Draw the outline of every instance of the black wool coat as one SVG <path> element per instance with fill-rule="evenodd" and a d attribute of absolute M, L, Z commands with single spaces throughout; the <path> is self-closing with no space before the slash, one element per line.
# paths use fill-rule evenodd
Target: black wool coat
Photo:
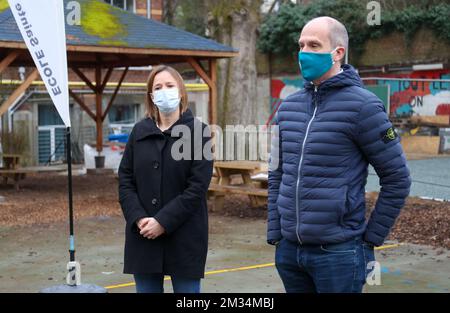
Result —
<path fill-rule="evenodd" d="M 213 161 L 209 155 L 198 152 L 211 146 L 210 136 L 201 136 L 206 126 L 193 116 L 189 108 L 171 128 L 163 132 L 157 127 L 153 119 L 146 118 L 137 123 L 132 130 L 119 167 L 119 200 L 126 222 L 126 231 L 124 261 L 124 273 L 132 274 L 159 273 L 190 278 L 203 278 L 208 246 L 208 217 L 206 197 L 212 175 Z M 136 222 L 144 217 L 153 217 L 164 227 L 166 232 L 156 239 L 147 239 L 140 235 Z M 172 150 L 183 152 L 185 159 L 178 160 L 172 156 Z M 191 135 L 178 131 L 177 127 L 183 131 L 190 130 Z M 194 128 L 198 131 L 194 136 Z"/>

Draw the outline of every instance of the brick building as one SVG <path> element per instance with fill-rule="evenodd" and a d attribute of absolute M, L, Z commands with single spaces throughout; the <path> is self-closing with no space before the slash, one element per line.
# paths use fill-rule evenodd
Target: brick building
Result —
<path fill-rule="evenodd" d="M 162 21 L 163 7 L 163 0 L 102 0 L 111 5 L 113 5 L 125 10 L 129 11 L 140 16 L 141 16 L 158 21 Z"/>

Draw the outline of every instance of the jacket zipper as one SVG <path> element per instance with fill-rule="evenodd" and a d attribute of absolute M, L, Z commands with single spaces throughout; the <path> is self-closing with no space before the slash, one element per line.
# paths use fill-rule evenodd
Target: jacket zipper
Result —
<path fill-rule="evenodd" d="M 299 193 L 299 189 L 300 175 L 304 154 L 304 150 L 306 142 L 313 119 L 314 120 L 317 110 L 317 90 L 318 90 L 317 86 L 315 86 L 314 93 L 314 111 L 312 116 L 308 123 L 304 139 L 302 145 L 302 150 L 299 163 L 298 170 L 298 175 L 296 187 L 296 211 L 297 223 L 296 232 L 299 243 L 302 244 L 302 243 L 299 232 L 299 225 L 300 227 L 299 218 L 299 204 L 298 206 L 299 199 L 298 195 Z"/>

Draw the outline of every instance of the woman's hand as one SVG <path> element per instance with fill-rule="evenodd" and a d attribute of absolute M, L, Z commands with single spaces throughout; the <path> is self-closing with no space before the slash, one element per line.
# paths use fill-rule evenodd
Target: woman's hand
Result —
<path fill-rule="evenodd" d="M 146 238 L 151 239 L 155 239 L 164 233 L 165 231 L 164 227 L 162 227 L 156 219 L 152 218 L 144 218 L 149 220 L 143 222 L 143 227 L 139 229 L 141 229 L 140 234 Z M 145 219 L 142 219 L 138 222 L 140 222 Z"/>
<path fill-rule="evenodd" d="M 138 225 L 139 230 L 143 230 L 141 229 L 149 222 L 150 218 L 146 217 L 147 218 L 141 218 L 137 223 L 137 227 Z"/>

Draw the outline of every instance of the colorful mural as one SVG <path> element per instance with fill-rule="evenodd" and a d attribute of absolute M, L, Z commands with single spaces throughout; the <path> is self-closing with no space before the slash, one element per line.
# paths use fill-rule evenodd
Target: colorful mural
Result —
<path fill-rule="evenodd" d="M 272 79 L 271 84 L 271 99 L 270 103 L 271 107 L 270 110 L 271 114 L 267 120 L 266 125 L 272 125 L 276 113 L 283 99 L 302 88 L 304 84 L 304 80 L 300 77 L 285 77 L 283 78 Z"/>
<path fill-rule="evenodd" d="M 364 80 L 365 85 L 389 85 L 390 93 L 390 112 L 391 116 L 431 115 L 450 115 L 450 70 L 434 70 L 432 71 L 420 71 L 402 74 L 389 74 L 377 75 L 386 79 Z M 271 84 L 271 114 L 266 123 L 266 125 L 272 124 L 276 112 L 283 99 L 303 87 L 304 81 L 301 77 L 284 77 L 272 79 Z M 413 79 L 431 79 L 435 81 L 419 81 Z M 408 80 L 396 80 L 394 79 L 404 78 Z"/>
<path fill-rule="evenodd" d="M 413 72 L 410 74 L 397 74 L 383 75 L 383 78 L 406 78 L 409 80 L 393 80 L 385 79 L 365 81 L 366 84 L 389 85 L 390 89 L 390 112 L 392 116 L 431 115 L 450 115 L 450 70 L 440 70 L 438 71 L 427 71 Z M 436 81 L 419 81 L 413 79 L 432 79 Z"/>

